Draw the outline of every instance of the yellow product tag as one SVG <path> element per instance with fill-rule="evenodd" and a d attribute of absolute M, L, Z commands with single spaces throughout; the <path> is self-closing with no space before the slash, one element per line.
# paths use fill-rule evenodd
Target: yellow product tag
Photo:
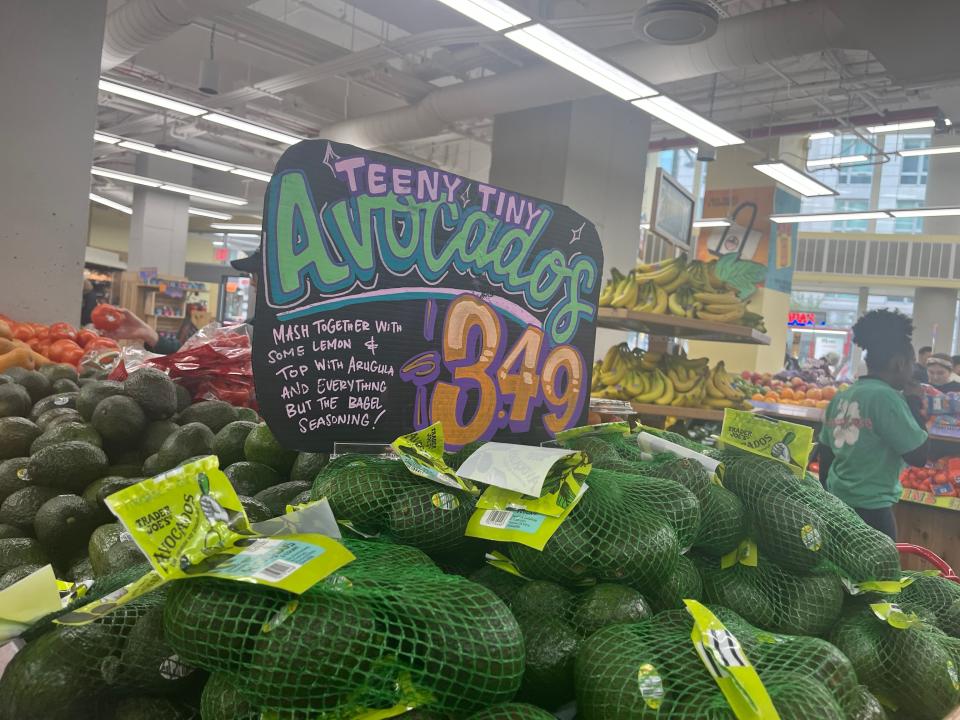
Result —
<path fill-rule="evenodd" d="M 105 596 L 61 616 L 55 619 L 53 623 L 65 625 L 82 625 L 99 619 L 107 615 L 131 601 L 149 593 L 170 581 L 155 570 L 151 570 L 143 576 Z"/>
<path fill-rule="evenodd" d="M 524 579 L 529 579 L 521 573 L 514 563 L 505 555 L 497 551 L 493 551 L 486 554 L 485 560 L 490 565 L 498 569 Z"/>
<path fill-rule="evenodd" d="M 726 408 L 724 412 L 724 418 L 720 438 L 723 443 L 762 457 L 774 459 L 787 465 L 803 476 L 813 444 L 813 428 L 783 420 L 775 420 L 763 417 L 750 412 Z"/>
<path fill-rule="evenodd" d="M 624 421 L 618 421 L 571 428 L 560 432 L 556 434 L 555 439 L 558 443 L 562 444 L 580 437 L 596 435 L 614 434 L 625 435 L 629 435 L 631 431 L 628 423 Z"/>
<path fill-rule="evenodd" d="M 903 576 L 898 580 L 874 581 L 869 580 L 865 581 L 855 582 L 845 577 L 841 577 L 841 581 L 848 593 L 854 596 L 869 592 L 885 594 L 896 594 L 900 592 L 905 588 L 913 583 L 914 578 L 909 576 Z M 939 575 L 938 571 L 932 571 L 935 575 Z M 930 571 L 924 571 L 925 574 Z"/>
<path fill-rule="evenodd" d="M 738 564 L 750 567 L 756 567 L 758 563 L 758 547 L 753 541 L 747 538 L 741 541 L 737 548 L 721 558 L 721 569 L 728 569 Z"/>
<path fill-rule="evenodd" d="M 442 424 L 438 422 L 426 428 L 397 438 L 391 446 L 411 473 L 431 480 L 440 484 L 461 489 L 476 495 L 481 491 L 470 481 L 457 475 L 455 471 L 446 464 L 443 458 L 444 444 Z"/>
<path fill-rule="evenodd" d="M 14 638 L 36 621 L 49 614 L 60 611 L 62 607 L 58 583 L 51 565 L 46 565 L 8 587 L 0 592 L 0 642 Z"/>
<path fill-rule="evenodd" d="M 478 502 L 477 507 L 468 523 L 465 535 L 502 542 L 515 542 L 541 551 L 549 540 L 579 501 L 588 488 L 587 484 L 581 484 L 579 492 L 557 517 L 530 511 L 510 502 L 503 510 L 483 506 L 483 495 Z M 515 502 L 519 503 L 524 497 L 516 492 Z M 492 490 L 503 490 L 491 487 L 484 494 Z"/>
<path fill-rule="evenodd" d="M 696 601 L 687 599 L 684 603 L 694 622 L 691 639 L 707 670 L 714 678 L 738 720 L 779 720 L 779 716 L 755 668 L 751 665 L 738 640 L 707 607 Z"/>
<path fill-rule="evenodd" d="M 877 618 L 882 620 L 892 627 L 899 629 L 907 629 L 920 621 L 914 612 L 905 612 L 895 603 L 873 603 L 869 606 Z"/>

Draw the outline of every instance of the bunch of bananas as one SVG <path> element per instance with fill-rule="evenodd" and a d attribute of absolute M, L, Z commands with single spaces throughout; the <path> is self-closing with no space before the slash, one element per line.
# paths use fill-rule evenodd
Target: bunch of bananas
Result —
<path fill-rule="evenodd" d="M 610 347 L 603 359 L 594 364 L 592 380 L 592 395 L 596 397 L 679 407 L 706 407 L 711 408 L 746 407 L 746 395 L 732 386 L 734 377 L 727 373 L 722 362 L 710 370 L 708 358 L 689 359 L 683 354 L 669 354 L 631 349 L 624 343 Z"/>
<path fill-rule="evenodd" d="M 686 255 L 682 255 L 653 264 L 640 263 L 626 275 L 614 268 L 608 281 L 600 293 L 599 303 L 601 307 L 621 308 L 635 311 L 740 324 L 764 331 L 763 318 L 758 314 L 747 311 L 747 302 L 739 299 L 735 291 L 720 279 L 715 272 L 716 260 L 705 262 L 699 260 L 687 261 Z"/>

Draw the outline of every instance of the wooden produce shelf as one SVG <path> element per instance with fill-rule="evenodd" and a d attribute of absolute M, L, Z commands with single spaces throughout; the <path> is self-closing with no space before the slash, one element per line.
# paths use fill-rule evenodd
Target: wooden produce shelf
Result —
<path fill-rule="evenodd" d="M 824 410 L 817 408 L 777 403 L 768 403 L 751 399 L 750 403 L 758 413 L 765 415 L 773 415 L 784 418 L 802 420 L 810 422 L 822 422 L 824 418 Z"/>
<path fill-rule="evenodd" d="M 641 312 L 616 308 L 598 308 L 597 327 L 646 333 L 653 335 L 711 341 L 761 345 L 770 345 L 771 341 L 770 337 L 752 328 L 740 325 L 715 322 L 669 315 Z"/>
<path fill-rule="evenodd" d="M 672 417 L 686 419 L 722 422 L 725 412 L 721 409 L 690 407 L 677 407 L 673 406 L 631 402 L 634 411 L 641 416 Z"/>

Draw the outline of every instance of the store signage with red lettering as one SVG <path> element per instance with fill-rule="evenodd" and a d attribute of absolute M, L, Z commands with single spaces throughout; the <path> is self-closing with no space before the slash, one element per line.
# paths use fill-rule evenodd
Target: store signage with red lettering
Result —
<path fill-rule="evenodd" d="M 815 312 L 798 312 L 792 311 L 788 313 L 788 325 L 791 326 L 807 327 L 817 325 L 817 320 Z"/>

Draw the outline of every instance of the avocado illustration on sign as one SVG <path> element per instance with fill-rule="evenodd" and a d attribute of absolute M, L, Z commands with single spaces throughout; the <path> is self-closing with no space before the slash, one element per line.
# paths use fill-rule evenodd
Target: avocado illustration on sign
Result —
<path fill-rule="evenodd" d="M 781 440 L 773 444 L 770 452 L 772 457 L 785 463 L 790 464 L 796 464 L 790 453 L 789 446 L 796 437 L 794 431 L 788 431 Z"/>
<path fill-rule="evenodd" d="M 225 509 L 210 492 L 210 482 L 206 473 L 200 472 L 197 478 L 198 486 L 200 490 L 199 506 L 210 527 L 203 539 L 203 543 L 199 550 L 199 557 L 188 550 L 180 559 L 180 568 L 185 572 L 192 573 L 205 572 L 233 556 L 228 554 L 220 555 L 219 562 L 213 562 L 219 551 L 231 543 L 244 517 L 242 513 Z"/>

